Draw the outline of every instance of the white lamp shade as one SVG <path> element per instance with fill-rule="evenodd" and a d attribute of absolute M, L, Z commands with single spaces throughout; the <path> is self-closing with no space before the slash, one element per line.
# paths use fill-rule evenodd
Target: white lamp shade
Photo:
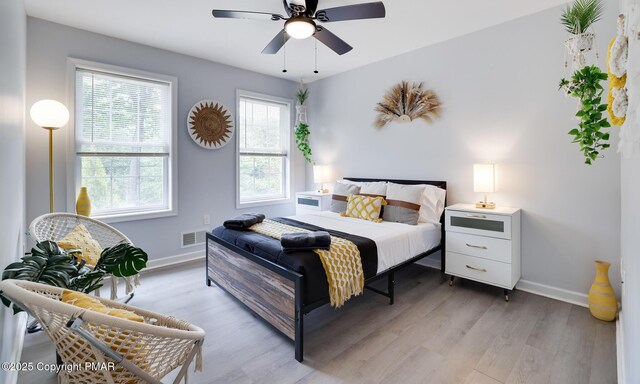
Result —
<path fill-rule="evenodd" d="M 485 193 L 490 193 L 495 192 L 495 181 L 494 164 L 474 164 L 474 192 Z"/>
<path fill-rule="evenodd" d="M 288 35 L 293 38 L 298 39 L 305 39 L 311 36 L 315 33 L 316 28 L 314 24 L 310 20 L 304 19 L 297 19 L 293 18 L 285 23 L 285 29 Z"/>
<path fill-rule="evenodd" d="M 54 100 L 41 100 L 32 105 L 30 111 L 30 115 L 33 121 L 39 126 L 44 128 L 57 129 L 67 124 L 69 120 L 69 110 L 61 103 Z"/>
<path fill-rule="evenodd" d="M 328 166 L 326 165 L 314 165 L 313 167 L 313 171 L 314 183 L 319 184 L 325 183 L 331 181 L 330 178 L 330 170 Z"/>

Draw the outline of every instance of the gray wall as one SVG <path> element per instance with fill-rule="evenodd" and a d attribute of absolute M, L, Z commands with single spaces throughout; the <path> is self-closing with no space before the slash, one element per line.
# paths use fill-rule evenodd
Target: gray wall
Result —
<path fill-rule="evenodd" d="M 640 383 L 640 367 L 637 362 L 640 355 L 640 261 L 638 253 L 640 246 L 640 203 L 639 199 L 640 193 L 640 153 L 636 152 L 632 157 L 622 159 L 622 191 L 621 244 L 621 257 L 624 268 L 624 281 L 622 293 L 623 328 L 625 355 L 626 383 Z"/>
<path fill-rule="evenodd" d="M 593 260 L 600 259 L 612 261 L 611 279 L 619 291 L 620 162 L 615 150 L 610 150 L 592 166 L 586 166 L 577 146 L 567 132 L 575 126 L 576 100 L 565 98 L 557 89 L 558 82 L 565 74 L 563 64 L 565 34 L 558 22 L 562 8 L 558 7 L 436 45 L 428 47 L 313 83 L 310 89 L 312 96 L 309 112 L 312 146 L 318 162 L 336 165 L 336 172 L 343 176 L 413 178 L 448 181 L 449 203 L 472 202 L 482 197 L 473 192 L 472 163 L 497 163 L 498 192 L 490 195 L 497 204 L 522 208 L 522 278 L 527 281 L 584 294 L 588 292 L 594 273 Z M 406 124 L 392 123 L 381 129 L 374 128 L 374 107 L 387 89 L 402 80 L 426 82 L 426 86 L 436 91 L 445 105 L 442 117 L 429 125 L 420 120 Z M 615 9 L 608 7 L 605 19 L 596 26 L 600 66 L 604 65 L 607 37 L 615 35 Z M 617 137 L 617 129 L 613 129 L 611 138 Z"/>
<path fill-rule="evenodd" d="M 0 178 L 3 182 L 0 186 L 0 270 L 21 256 L 23 251 L 25 212 L 25 146 L 24 113 L 26 50 L 26 16 L 23 0 L 3 0 L 0 4 L 0 83 Z M 5 362 L 15 358 L 14 352 L 20 348 L 22 332 L 17 331 L 20 321 L 0 304 L 0 361 Z M 14 373 L 0 371 L 0 383 L 13 383 L 17 377 Z"/>
<path fill-rule="evenodd" d="M 235 111 L 236 88 L 292 99 L 297 87 L 296 83 L 187 56 L 100 35 L 28 17 L 27 106 L 42 98 L 53 98 L 64 102 L 68 101 L 67 88 L 67 58 L 71 57 L 175 76 L 178 80 L 178 216 L 114 224 L 132 239 L 136 245 L 146 250 L 152 260 L 195 251 L 203 252 L 202 247 L 180 249 L 179 234 L 184 231 L 196 230 L 220 224 L 224 219 L 236 214 L 235 201 L 235 145 L 231 143 L 219 150 L 205 150 L 196 145 L 188 135 L 186 128 L 187 113 L 198 100 L 211 98 L 219 100 Z M 27 217 L 28 221 L 48 211 L 47 138 L 45 132 L 29 121 L 27 125 Z M 54 133 L 56 211 L 73 211 L 74 207 L 66 207 L 67 184 L 66 153 L 71 150 L 68 140 L 68 129 L 62 128 Z M 292 191 L 299 191 L 305 186 L 304 161 L 295 150 L 292 163 L 293 176 Z M 293 203 L 253 208 L 270 215 L 288 215 L 294 212 Z M 203 225 L 204 214 L 211 214 L 211 225 Z"/>

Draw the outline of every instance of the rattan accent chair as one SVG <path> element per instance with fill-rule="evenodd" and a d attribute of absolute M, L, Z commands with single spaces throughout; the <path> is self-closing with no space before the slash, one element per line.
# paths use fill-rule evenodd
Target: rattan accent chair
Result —
<path fill-rule="evenodd" d="M 78 225 L 83 224 L 90 233 L 92 238 L 98 242 L 103 249 L 109 247 L 122 243 L 127 243 L 132 244 L 131 240 L 121 232 L 113 227 L 101 221 L 84 216 L 68 213 L 51 213 L 39 216 L 32 221 L 29 227 L 29 234 L 35 241 L 39 242 L 48 240 L 55 241 L 60 241 Z M 111 283 L 111 300 L 119 299 L 125 302 L 130 301 L 135 292 L 135 288 L 139 283 L 138 275 L 121 279 L 125 282 L 125 296 L 118 298 L 118 279 L 112 276 L 110 279 Z"/>
<path fill-rule="evenodd" d="M 137 308 L 115 301 L 97 298 L 102 304 L 111 308 L 129 310 L 144 318 L 144 323 L 128 320 L 82 308 L 60 301 L 64 289 L 47 285 L 19 280 L 8 279 L 0 282 L 0 292 L 39 321 L 46 333 L 53 342 L 65 366 L 71 368 L 60 370 L 59 381 L 63 383 L 78 383 L 93 384 L 104 383 L 115 384 L 160 383 L 161 379 L 174 370 L 181 367 L 174 383 L 178 383 L 183 379 L 187 382 L 187 370 L 195 357 L 197 372 L 202 370 L 202 349 L 205 333 L 201 328 L 169 316 Z M 116 365 L 109 369 L 109 363 Z"/>

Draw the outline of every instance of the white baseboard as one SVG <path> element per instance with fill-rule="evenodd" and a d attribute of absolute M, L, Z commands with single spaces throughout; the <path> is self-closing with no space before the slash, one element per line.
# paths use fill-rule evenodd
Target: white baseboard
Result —
<path fill-rule="evenodd" d="M 205 258 L 205 250 L 199 250 L 192 252 L 178 255 L 157 259 L 149 260 L 146 268 L 142 272 L 160 269 L 185 263 L 191 262 Z"/>
<path fill-rule="evenodd" d="M 619 313 L 618 318 L 616 322 L 616 344 L 617 366 L 618 383 L 626 384 L 625 371 L 626 373 L 625 364 L 625 350 L 623 332 L 624 332 L 623 313 L 622 309 Z"/>
<path fill-rule="evenodd" d="M 523 291 L 558 300 L 584 307 L 588 307 L 588 295 L 579 292 L 571 291 L 547 285 L 524 280 L 520 280 L 517 284 L 517 289 Z"/>
<path fill-rule="evenodd" d="M 517 284 L 517 289 L 526 292 L 550 298 L 584 307 L 588 307 L 588 295 L 578 292 L 571 291 L 525 280 L 520 280 Z M 441 262 L 439 258 L 427 257 L 416 262 L 418 264 L 429 267 L 434 268 L 439 270 L 441 266 Z"/>

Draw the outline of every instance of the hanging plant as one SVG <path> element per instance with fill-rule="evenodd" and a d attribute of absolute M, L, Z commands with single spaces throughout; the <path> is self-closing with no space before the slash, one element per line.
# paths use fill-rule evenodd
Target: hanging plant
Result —
<path fill-rule="evenodd" d="M 309 96 L 309 92 L 308 88 L 305 88 L 301 87 L 296 93 L 296 98 L 302 107 Z"/>
<path fill-rule="evenodd" d="M 598 21 L 603 17 L 604 7 L 602 0 L 575 0 L 571 6 L 567 6 L 563 12 L 560 21 L 567 32 L 574 35 L 578 35 L 586 33 L 591 25 Z"/>
<path fill-rule="evenodd" d="M 309 143 L 309 137 L 310 133 L 309 126 L 306 121 L 306 107 L 305 103 L 309 96 L 309 90 L 301 84 L 295 96 L 299 104 L 296 108 L 297 113 L 295 134 L 297 147 L 301 152 L 306 162 L 313 163 L 311 156 L 313 155 Z"/>
<path fill-rule="evenodd" d="M 423 89 L 423 82 L 410 84 L 404 81 L 390 89 L 384 97 L 382 102 L 378 103 L 374 110 L 379 113 L 375 123 L 376 127 L 381 128 L 389 122 L 396 120 L 405 122 L 422 119 L 429 123 L 435 118 L 439 117 L 441 112 L 441 103 L 438 97 L 433 91 Z"/>
<path fill-rule="evenodd" d="M 604 89 L 599 83 L 607 79 L 607 74 L 602 72 L 597 66 L 587 66 L 574 73 L 571 80 L 563 79 L 560 82 L 560 89 L 564 89 L 571 96 L 580 99 L 580 108 L 575 115 L 580 120 L 579 127 L 571 130 L 569 134 L 575 137 L 573 141 L 579 143 L 580 149 L 583 153 L 585 157 L 585 163 L 589 165 L 597 158 L 601 157 L 600 152 L 605 149 L 611 147 L 608 143 L 610 133 L 601 131 L 611 126 L 605 117 L 603 117 L 603 112 L 607 110 L 607 104 L 602 103 L 602 96 Z"/>
<path fill-rule="evenodd" d="M 594 34 L 589 32 L 589 28 L 603 17 L 604 9 L 603 0 L 575 0 L 574 3 L 566 8 L 561 15 L 560 22 L 571 36 L 565 41 L 565 45 L 572 58 L 574 69 L 580 69 L 586 65 L 586 60 L 584 54 L 592 50 L 595 38 Z M 565 59 L 565 66 L 568 65 Z"/>
<path fill-rule="evenodd" d="M 297 125 L 295 132 L 296 142 L 297 147 L 301 152 L 307 163 L 313 163 L 311 156 L 312 156 L 312 151 L 308 140 L 310 133 L 309 127 L 306 123 L 302 122 Z"/>

